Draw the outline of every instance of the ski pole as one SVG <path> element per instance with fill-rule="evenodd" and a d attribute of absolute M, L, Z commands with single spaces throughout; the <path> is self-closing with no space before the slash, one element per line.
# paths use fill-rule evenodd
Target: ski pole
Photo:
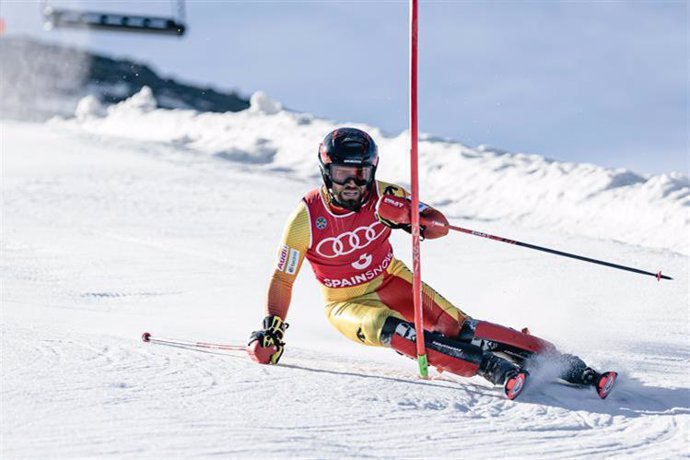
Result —
<path fill-rule="evenodd" d="M 674 279 L 661 273 L 661 271 L 655 273 L 600 260 L 561 251 L 509 239 L 481 232 L 452 225 L 448 225 L 432 220 L 431 224 L 437 226 L 445 226 L 452 230 L 497 241 L 502 242 L 561 256 L 610 267 L 618 269 L 656 277 L 659 282 L 662 279 L 670 280 Z"/>
<path fill-rule="evenodd" d="M 241 345 L 223 344 L 204 342 L 194 342 L 175 339 L 153 337 L 149 332 L 144 332 L 141 337 L 143 342 L 172 346 L 187 348 L 207 349 L 231 351 L 246 351 L 246 346 Z"/>

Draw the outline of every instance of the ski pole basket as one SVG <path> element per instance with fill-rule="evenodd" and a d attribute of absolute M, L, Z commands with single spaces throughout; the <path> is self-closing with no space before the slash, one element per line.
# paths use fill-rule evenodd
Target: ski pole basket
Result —
<path fill-rule="evenodd" d="M 184 0 L 178 0 L 172 3 L 177 10 L 176 16 L 171 17 L 91 11 L 55 8 L 46 1 L 43 2 L 43 14 L 47 28 L 64 28 L 113 31 L 118 32 L 130 32 L 180 36 L 184 35 L 186 28 L 184 17 Z"/>

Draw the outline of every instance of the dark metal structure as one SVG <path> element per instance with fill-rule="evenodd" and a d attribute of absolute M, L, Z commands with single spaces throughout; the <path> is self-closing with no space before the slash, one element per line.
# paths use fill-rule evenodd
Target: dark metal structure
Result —
<path fill-rule="evenodd" d="M 68 28 L 94 30 L 102 30 L 120 32 L 129 32 L 181 36 L 186 32 L 184 0 L 171 1 L 172 7 L 177 10 L 173 17 L 152 16 L 136 14 L 128 14 L 67 9 L 62 9 L 51 6 L 48 1 L 44 0 L 42 4 L 43 15 L 49 28 Z"/>

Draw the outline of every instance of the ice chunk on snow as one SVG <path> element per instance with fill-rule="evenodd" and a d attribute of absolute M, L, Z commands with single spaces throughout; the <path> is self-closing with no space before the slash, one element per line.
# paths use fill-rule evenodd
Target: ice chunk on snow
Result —
<path fill-rule="evenodd" d="M 99 118 L 105 115 L 104 107 L 98 98 L 92 95 L 88 95 L 80 100 L 75 111 L 75 117 L 80 121 L 92 118 Z"/>
<path fill-rule="evenodd" d="M 250 106 L 249 111 L 251 112 L 267 114 L 276 114 L 282 110 L 282 105 L 281 103 L 270 98 L 265 92 L 261 91 L 257 91 L 250 97 Z"/>
<path fill-rule="evenodd" d="M 149 112 L 157 108 L 157 102 L 150 87 L 146 86 L 143 86 L 140 91 L 127 99 L 112 107 L 112 109 L 116 111 L 127 110 L 133 110 L 141 112 Z"/>

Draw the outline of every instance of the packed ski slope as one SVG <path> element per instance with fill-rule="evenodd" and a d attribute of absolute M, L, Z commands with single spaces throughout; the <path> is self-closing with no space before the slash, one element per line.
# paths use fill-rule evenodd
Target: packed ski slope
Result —
<path fill-rule="evenodd" d="M 160 336 L 243 344 L 262 319 L 265 290 L 283 223 L 303 193 L 318 183 L 315 147 L 334 122 L 283 110 L 263 95 L 255 95 L 250 111 L 218 115 L 159 109 L 146 91 L 107 111 L 90 100 L 82 101 L 75 118 L 36 125 L 1 120 L 2 178 L 2 365 L 0 458 L 149 457 L 425 457 L 678 458 L 690 451 L 688 240 L 689 185 L 687 177 L 677 174 L 650 177 L 588 165 L 558 163 L 540 157 L 471 149 L 452 142 L 428 138 L 422 145 L 422 193 L 460 225 L 517 239 L 668 274 L 675 280 L 666 282 L 458 234 L 423 243 L 423 272 L 428 282 L 474 317 L 532 330 L 601 369 L 617 369 L 622 373 L 615 392 L 603 402 L 593 392 L 551 383 L 547 375 L 536 376 L 519 400 L 512 402 L 480 378 L 463 379 L 444 374 L 426 382 L 415 378 L 415 363 L 386 350 L 367 348 L 350 342 L 331 329 L 323 315 L 318 287 L 306 265 L 294 291 L 285 355 L 279 366 L 257 366 L 240 353 L 204 353 L 141 343 L 139 337 L 144 330 Z M 407 175 L 404 136 L 390 138 L 369 127 L 381 145 L 380 178 L 404 182 Z M 409 260 L 409 238 L 395 234 L 397 256 Z"/>

